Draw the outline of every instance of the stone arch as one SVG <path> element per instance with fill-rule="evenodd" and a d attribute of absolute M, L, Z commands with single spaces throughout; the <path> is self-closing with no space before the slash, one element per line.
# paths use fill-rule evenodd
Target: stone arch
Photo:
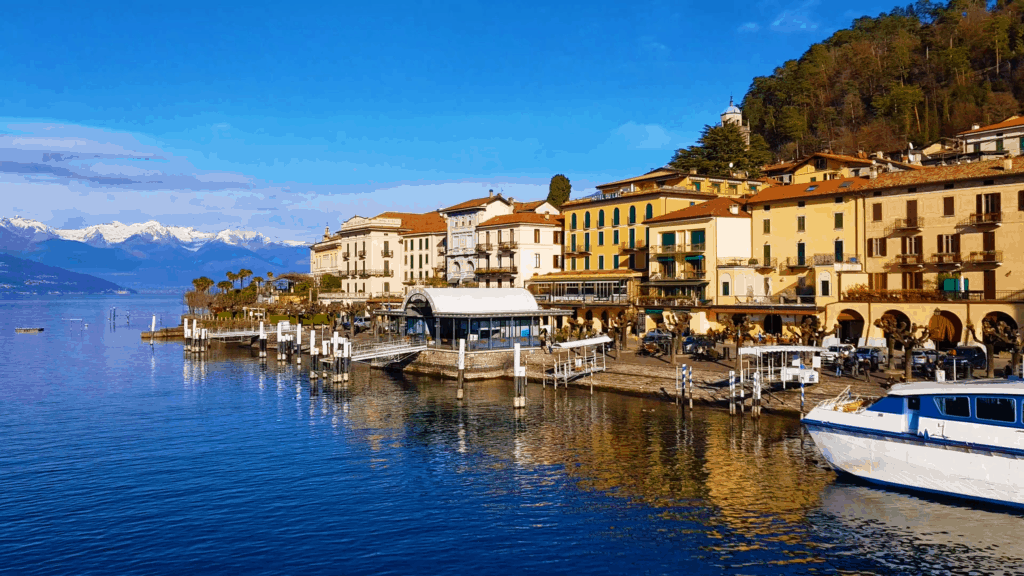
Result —
<path fill-rule="evenodd" d="M 465 269 L 467 273 L 473 273 L 475 268 L 473 263 L 469 261 L 468 260 L 465 264 Z"/>
<path fill-rule="evenodd" d="M 878 318 L 888 315 L 891 316 L 896 320 L 897 324 L 904 323 L 908 328 L 913 325 L 910 319 L 903 311 L 893 309 L 889 309 Z M 903 346 L 897 342 L 894 345 L 894 350 L 902 350 Z"/>
<path fill-rule="evenodd" d="M 841 342 L 857 344 L 859 340 L 863 335 L 865 321 L 862 315 L 858 311 L 851 309 L 843 309 L 838 315 L 837 320 L 839 325 L 838 336 Z"/>
<path fill-rule="evenodd" d="M 453 271 L 456 275 L 461 273 L 461 267 L 458 261 L 453 261 Z"/>
<path fill-rule="evenodd" d="M 592 322 L 594 315 L 592 310 L 591 309 L 587 309 L 585 313 L 584 317 L 587 322 Z"/>
<path fill-rule="evenodd" d="M 997 326 L 1001 323 L 1005 323 L 1012 331 L 1016 332 L 1019 327 L 1015 319 L 1007 313 L 1000 311 L 992 311 L 983 316 L 983 321 L 990 321 L 993 325 Z M 996 353 L 1012 349 L 1007 345 L 1001 344 L 997 339 L 994 344 Z M 982 326 L 980 324 L 975 327 L 976 334 L 984 340 L 985 339 L 982 335 Z"/>
<path fill-rule="evenodd" d="M 950 349 L 955 347 L 961 342 L 963 331 L 963 323 L 955 313 L 944 310 L 938 310 L 938 314 L 933 314 L 929 321 L 928 325 L 932 339 L 937 349 L 942 350 Z"/>

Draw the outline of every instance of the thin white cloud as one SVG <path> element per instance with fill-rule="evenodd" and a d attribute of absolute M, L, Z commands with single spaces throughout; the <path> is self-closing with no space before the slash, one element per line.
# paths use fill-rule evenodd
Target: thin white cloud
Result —
<path fill-rule="evenodd" d="M 818 22 L 814 19 L 815 13 L 814 8 L 818 6 L 818 0 L 806 0 L 803 2 L 786 9 L 775 17 L 769 26 L 772 31 L 781 32 L 791 32 L 814 31 L 819 28 Z"/>
<path fill-rule="evenodd" d="M 624 140 L 627 149 L 636 150 L 656 150 L 669 149 L 673 140 L 672 134 L 663 127 L 657 124 L 640 124 L 630 121 L 620 126 L 612 132 L 614 137 Z"/>
<path fill-rule="evenodd" d="M 755 32 L 760 31 L 761 27 L 758 23 L 754 22 L 746 22 L 742 24 L 737 28 L 737 32 Z"/>

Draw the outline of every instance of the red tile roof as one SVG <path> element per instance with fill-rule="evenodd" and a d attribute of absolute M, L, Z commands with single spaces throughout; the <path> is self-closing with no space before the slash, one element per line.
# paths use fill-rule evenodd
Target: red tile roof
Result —
<path fill-rule="evenodd" d="M 546 200 L 541 200 L 529 202 L 513 202 L 515 212 L 530 212 L 534 211 L 543 204 L 548 201 Z"/>
<path fill-rule="evenodd" d="M 870 181 L 866 178 L 854 178 L 836 179 L 817 182 L 777 186 L 766 188 L 747 199 L 747 204 L 768 203 L 776 201 L 817 197 L 857 190 L 865 183 Z"/>
<path fill-rule="evenodd" d="M 430 233 L 443 233 L 447 231 L 447 225 L 440 213 L 435 211 L 422 214 L 416 213 L 390 212 L 385 212 L 376 216 L 379 218 L 393 218 L 402 220 L 402 235 L 410 235 Z"/>
<path fill-rule="evenodd" d="M 957 135 L 962 135 L 1009 128 L 1016 127 L 1024 125 L 1024 117 L 1016 116 L 1011 116 L 1011 117 L 1001 122 L 961 132 Z"/>
<path fill-rule="evenodd" d="M 520 212 L 506 215 L 499 215 L 491 218 L 478 225 L 478 228 L 493 226 L 516 224 L 525 224 L 548 225 L 561 227 L 565 217 L 558 215 L 548 215 L 531 212 Z"/>
<path fill-rule="evenodd" d="M 458 204 L 440 210 L 440 212 L 447 212 L 469 208 L 477 207 L 481 207 L 486 205 L 493 201 L 499 200 L 508 203 L 508 201 L 500 193 L 493 196 L 479 198 L 468 200 Z"/>
<path fill-rule="evenodd" d="M 619 185 L 635 182 L 653 179 L 661 177 L 684 176 L 685 174 L 683 171 L 667 167 L 663 167 L 651 171 L 643 175 L 629 178 L 604 184 L 596 185 L 598 189 Z"/>
<path fill-rule="evenodd" d="M 647 224 L 699 218 L 716 217 L 749 218 L 750 214 L 743 209 L 745 204 L 744 200 L 724 197 L 720 197 L 646 220 L 642 223 Z M 734 214 L 729 210 L 732 205 L 740 208 L 738 213 Z"/>

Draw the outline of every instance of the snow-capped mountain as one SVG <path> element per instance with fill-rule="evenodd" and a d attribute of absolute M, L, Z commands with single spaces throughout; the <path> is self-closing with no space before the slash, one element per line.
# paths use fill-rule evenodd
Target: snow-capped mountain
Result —
<path fill-rule="evenodd" d="M 0 219 L 0 227 L 22 238 L 34 243 L 56 238 L 85 243 L 97 247 L 114 247 L 130 239 L 159 244 L 176 244 L 194 252 L 212 240 L 233 246 L 244 247 L 251 250 L 258 250 L 281 246 L 295 247 L 307 245 L 306 243 L 295 241 L 274 241 L 260 232 L 227 229 L 219 232 L 203 232 L 191 227 L 166 226 L 154 220 L 142 223 L 126 224 L 116 221 L 109 223 L 90 226 L 79 229 L 54 229 L 38 221 L 19 217 Z"/>
<path fill-rule="evenodd" d="M 40 242 L 58 237 L 58 235 L 54 229 L 38 221 L 15 216 L 14 218 L 0 218 L 0 227 L 10 233 L 16 236 L 32 242 Z"/>

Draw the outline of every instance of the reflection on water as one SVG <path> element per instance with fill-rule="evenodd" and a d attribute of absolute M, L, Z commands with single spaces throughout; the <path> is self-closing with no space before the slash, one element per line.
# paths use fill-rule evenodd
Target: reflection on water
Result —
<path fill-rule="evenodd" d="M 435 573 L 438 562 L 459 573 L 506 573 L 514 568 L 537 572 L 634 573 L 840 573 L 991 572 L 1022 564 L 1021 518 L 837 482 L 796 420 L 767 416 L 756 422 L 709 409 L 683 413 L 673 405 L 631 396 L 530 386 L 527 410 L 514 414 L 510 381 L 470 383 L 464 401 L 455 400 L 455 382 L 356 368 L 349 386 L 310 381 L 309 366 L 262 361 L 246 350 L 214 348 L 201 360 L 183 356 L 180 343 L 141 343 L 134 328 L 103 329 L 104 302 L 4 303 L 0 339 L 22 361 L 0 358 L 0 368 L 14 376 L 0 385 L 0 431 L 9 442 L 0 457 L 6 490 L 0 492 L 0 561 L 15 559 L 19 572 L 147 571 L 259 571 Z M 6 331 L 21 318 L 54 316 L 53 306 L 97 318 L 84 333 L 47 332 L 50 355 L 34 354 L 28 340 L 14 340 Z M 172 311 L 176 303 L 147 301 Z"/>

